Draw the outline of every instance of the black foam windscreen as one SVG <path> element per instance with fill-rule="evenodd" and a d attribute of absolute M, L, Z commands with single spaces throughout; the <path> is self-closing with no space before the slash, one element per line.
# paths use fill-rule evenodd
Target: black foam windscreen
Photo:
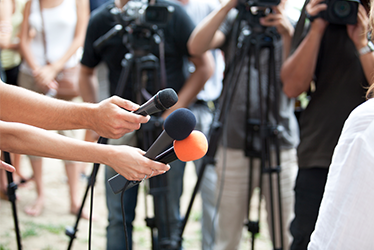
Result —
<path fill-rule="evenodd" d="M 188 137 L 195 127 L 196 123 L 196 119 L 193 113 L 189 110 L 185 108 L 180 108 L 171 113 L 165 120 L 164 123 L 164 127 L 165 131 L 169 136 L 175 140 L 182 140 Z"/>
<path fill-rule="evenodd" d="M 168 88 L 159 92 L 159 100 L 163 107 L 167 109 L 174 105 L 178 100 L 178 96 L 174 90 L 170 88 Z"/>

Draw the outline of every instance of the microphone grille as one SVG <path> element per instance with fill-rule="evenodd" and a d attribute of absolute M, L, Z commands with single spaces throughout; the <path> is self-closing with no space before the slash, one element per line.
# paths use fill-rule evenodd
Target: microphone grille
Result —
<path fill-rule="evenodd" d="M 193 113 L 189 110 L 185 108 L 180 108 L 171 113 L 165 120 L 164 123 L 164 127 L 165 131 L 169 136 L 175 140 L 182 140 L 188 137 L 195 127 L 196 123 L 196 119 Z"/>
<path fill-rule="evenodd" d="M 167 109 L 173 106 L 178 100 L 178 96 L 175 91 L 171 88 L 166 88 L 168 89 L 161 90 L 159 93 L 159 100 L 163 107 Z"/>

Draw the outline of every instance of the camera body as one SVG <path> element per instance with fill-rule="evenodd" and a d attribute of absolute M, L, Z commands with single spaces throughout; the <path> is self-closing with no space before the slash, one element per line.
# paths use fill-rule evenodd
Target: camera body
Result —
<path fill-rule="evenodd" d="M 239 0 L 238 3 L 242 5 L 246 5 L 252 7 L 252 6 L 265 7 L 277 6 L 280 2 L 280 0 Z"/>
<path fill-rule="evenodd" d="M 348 24 L 355 24 L 357 23 L 357 19 L 358 7 L 361 1 L 357 0 L 326 0 L 325 2 L 328 6 L 326 11 L 322 11 L 320 14 L 321 17 L 330 23 L 337 24 L 345 25 Z"/>
<path fill-rule="evenodd" d="M 127 46 L 138 51 L 150 51 L 154 45 L 159 43 L 161 39 L 159 34 L 167 25 L 175 10 L 174 6 L 160 3 L 156 3 L 152 5 L 149 5 L 147 0 L 131 0 L 122 8 L 121 17 L 122 25 L 125 27 L 124 42 Z"/>
<path fill-rule="evenodd" d="M 157 3 L 153 5 L 149 5 L 147 1 L 129 1 L 124 7 L 121 15 L 123 20 L 128 24 L 132 23 L 138 26 L 151 28 L 155 26 L 158 28 L 165 28 L 171 16 L 174 11 L 174 7 L 170 5 L 165 5 Z"/>

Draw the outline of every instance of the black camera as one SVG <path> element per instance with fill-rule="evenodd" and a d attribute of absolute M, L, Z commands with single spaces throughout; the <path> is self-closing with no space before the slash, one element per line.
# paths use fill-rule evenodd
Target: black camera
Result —
<path fill-rule="evenodd" d="M 239 4 L 246 5 L 251 7 L 253 6 L 266 7 L 277 6 L 280 2 L 280 0 L 238 0 Z"/>
<path fill-rule="evenodd" d="M 126 23 L 133 23 L 139 26 L 146 27 L 151 27 L 156 26 L 159 28 L 165 28 L 171 16 L 174 11 L 174 7 L 170 5 L 165 5 L 157 3 L 153 5 L 149 5 L 147 1 L 130 1 L 123 7 L 122 18 Z"/>
<path fill-rule="evenodd" d="M 357 20 L 358 7 L 361 1 L 357 0 L 326 0 L 327 8 L 327 10 L 320 13 L 320 16 L 330 23 L 337 24 L 345 25 L 348 24 L 356 24 Z"/>

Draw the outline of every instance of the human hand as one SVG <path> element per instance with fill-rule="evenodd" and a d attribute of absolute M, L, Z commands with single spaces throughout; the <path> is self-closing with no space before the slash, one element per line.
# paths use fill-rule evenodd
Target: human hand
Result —
<path fill-rule="evenodd" d="M 121 137 L 125 134 L 131 132 L 140 128 L 141 123 L 146 123 L 151 118 L 148 116 L 143 116 L 135 114 L 128 111 L 134 111 L 138 109 L 139 105 L 127 100 L 121 98 L 117 96 L 111 96 L 113 97 L 104 100 L 97 104 L 94 104 L 94 108 L 93 111 L 87 118 L 89 124 L 89 128 L 95 131 L 100 135 L 107 138 L 117 139 Z"/>
<path fill-rule="evenodd" d="M 367 34 L 369 25 L 369 18 L 367 13 L 363 5 L 359 4 L 359 9 L 357 15 L 357 23 L 354 25 L 347 25 L 347 31 L 348 35 L 350 38 L 354 43 L 357 49 L 358 50 L 366 46 L 368 42 L 367 38 Z"/>
<path fill-rule="evenodd" d="M 37 83 L 38 83 L 43 86 L 48 86 L 49 83 L 53 81 L 56 77 L 58 73 L 58 72 L 53 64 L 49 64 L 38 68 L 33 71 L 33 75 Z"/>
<path fill-rule="evenodd" d="M 170 166 L 162 163 L 154 161 L 144 156 L 145 152 L 137 148 L 125 145 L 124 146 L 104 145 L 110 147 L 113 151 L 111 157 L 109 157 L 107 165 L 111 166 L 116 172 L 124 177 L 129 180 L 142 180 L 145 178 L 150 178 L 164 173 L 170 169 Z"/>
<path fill-rule="evenodd" d="M 290 35 L 290 37 L 293 33 L 294 28 L 293 27 L 286 15 L 285 10 L 285 5 L 287 1 L 288 0 L 282 0 L 277 6 L 273 6 L 272 8 L 273 12 L 265 16 L 267 17 L 260 18 L 260 24 L 264 26 L 270 27 L 272 26 L 276 27 L 277 30 L 280 35 Z"/>
<path fill-rule="evenodd" d="M 324 0 L 312 0 L 307 4 L 306 8 L 306 12 L 312 17 L 316 16 L 322 11 L 326 10 L 327 8 L 327 4 L 322 2 L 326 1 Z M 328 22 L 321 17 L 318 17 L 314 19 L 311 24 L 311 29 L 314 30 L 318 31 L 319 33 L 323 33 L 328 24 Z"/>
<path fill-rule="evenodd" d="M 15 168 L 9 164 L 6 163 L 0 160 L 0 169 L 3 169 L 9 172 L 15 172 Z"/>
<path fill-rule="evenodd" d="M 57 72 L 54 67 L 50 65 L 46 65 L 46 66 L 36 68 L 33 72 L 33 76 L 35 80 L 35 82 L 38 86 L 41 91 L 45 94 L 48 94 L 51 89 L 53 90 L 57 90 L 58 86 L 58 84 L 55 80 L 57 73 Z M 50 95 L 53 96 L 56 94 L 54 91 L 54 95 Z"/>
<path fill-rule="evenodd" d="M 227 8 L 229 10 L 236 7 L 238 5 L 238 1 L 240 0 L 223 0 L 221 1 L 223 8 Z"/>

